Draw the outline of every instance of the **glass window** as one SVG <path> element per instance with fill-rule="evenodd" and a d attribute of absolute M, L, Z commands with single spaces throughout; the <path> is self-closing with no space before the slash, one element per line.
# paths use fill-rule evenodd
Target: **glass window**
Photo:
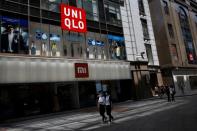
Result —
<path fill-rule="evenodd" d="M 63 49 L 64 55 L 65 55 L 72 58 L 79 58 L 83 57 L 83 54 L 85 53 L 83 53 L 85 49 L 84 45 L 85 46 L 84 42 L 85 44 L 84 34 L 82 33 L 78 33 L 74 32 L 64 31 L 64 40 Z"/>
<path fill-rule="evenodd" d="M 106 18 L 107 22 L 111 24 L 120 25 L 121 25 L 121 18 L 119 5 L 109 2 L 110 3 L 105 3 L 104 8 L 105 8 Z"/>
<path fill-rule="evenodd" d="M 88 32 L 86 36 L 87 41 L 86 39 L 87 44 L 86 47 L 87 45 L 86 51 L 86 55 L 88 59 L 107 59 L 108 55 L 107 39 L 107 35 L 98 33 Z"/>
<path fill-rule="evenodd" d="M 176 45 L 174 44 L 172 44 L 171 47 L 171 52 L 172 58 L 176 61 L 178 61 L 178 57 Z"/>
<path fill-rule="evenodd" d="M 42 31 L 41 29 L 41 25 L 40 23 L 32 22 L 30 24 L 30 54 L 33 55 L 41 55 L 41 45 L 43 37 L 45 39 L 47 39 L 47 34 Z"/>
<path fill-rule="evenodd" d="M 63 52 L 62 43 L 63 43 L 62 36 L 62 31 L 60 27 L 58 26 L 51 25 L 42 23 L 31 22 L 30 25 L 30 54 L 33 55 L 48 56 L 52 56 L 57 57 L 62 56 Z"/>
<path fill-rule="evenodd" d="M 197 62 L 196 58 L 196 54 L 193 42 L 192 33 L 191 35 L 190 27 L 187 14 L 184 8 L 180 7 L 179 8 L 179 17 L 182 33 L 182 34 L 184 41 L 186 51 L 188 60 L 189 65 L 190 64 L 196 64 Z"/>
<path fill-rule="evenodd" d="M 91 32 L 88 32 L 86 36 L 87 49 L 86 50 L 86 55 L 88 59 L 96 59 L 97 57 L 96 51 L 97 53 L 96 42 L 95 33 Z"/>
<path fill-rule="evenodd" d="M 68 4 L 68 0 L 41 0 L 41 5 L 42 9 L 44 9 L 54 12 L 59 12 L 60 11 L 59 6 L 60 3 L 62 2 L 66 4 Z"/>
<path fill-rule="evenodd" d="M 49 35 L 49 25 L 47 24 L 41 24 L 42 37 L 41 42 L 41 56 L 50 56 L 50 51 L 49 38 L 50 40 Z"/>
<path fill-rule="evenodd" d="M 2 53 L 6 53 L 21 54 L 28 54 L 29 48 L 29 42 L 28 25 L 28 21 L 25 19 L 16 18 L 12 17 L 4 16 L 0 16 L 1 26 L 1 39 L 0 48 Z"/>
<path fill-rule="evenodd" d="M 79 8 L 83 7 L 85 9 L 86 13 L 86 15 L 87 19 L 91 20 L 98 21 L 98 5 L 97 0 L 78 0 L 77 3 L 77 4 Z"/>
<path fill-rule="evenodd" d="M 168 3 L 164 0 L 163 0 L 163 4 L 164 8 L 163 6 L 165 14 L 167 14 L 168 16 L 169 12 Z"/>
<path fill-rule="evenodd" d="M 151 39 L 149 37 L 149 33 L 148 29 L 147 22 L 145 19 L 141 19 L 141 22 L 143 31 L 144 39 Z"/>
<path fill-rule="evenodd" d="M 171 38 L 174 38 L 174 33 L 173 29 L 172 24 L 168 24 L 168 31 Z"/>
<path fill-rule="evenodd" d="M 109 52 L 108 47 L 109 49 L 107 42 L 108 44 L 107 35 L 103 34 L 101 34 L 101 38 L 100 39 L 104 44 L 105 45 L 101 46 L 101 58 L 104 59 L 108 59 L 109 58 L 108 55 L 108 50 Z"/>
<path fill-rule="evenodd" d="M 50 31 L 49 35 L 50 45 L 50 56 L 61 56 L 61 55 L 63 51 L 62 44 L 60 43 L 63 43 L 62 38 L 62 31 L 60 27 L 61 26 L 56 26 L 50 25 Z"/>
<path fill-rule="evenodd" d="M 152 49 L 150 44 L 145 44 L 146 51 L 148 60 L 148 63 L 149 65 L 153 65 L 154 63 L 153 58 Z"/>
<path fill-rule="evenodd" d="M 140 15 L 145 15 L 145 12 L 143 0 L 138 0 L 139 11 Z"/>
<path fill-rule="evenodd" d="M 124 38 L 119 36 L 109 35 L 108 36 L 109 47 L 109 51 L 111 58 L 111 59 L 116 60 L 125 60 L 126 58 L 126 54 L 125 47 Z"/>
<path fill-rule="evenodd" d="M 78 0 L 77 3 L 77 7 L 79 8 L 83 8 L 83 0 Z"/>

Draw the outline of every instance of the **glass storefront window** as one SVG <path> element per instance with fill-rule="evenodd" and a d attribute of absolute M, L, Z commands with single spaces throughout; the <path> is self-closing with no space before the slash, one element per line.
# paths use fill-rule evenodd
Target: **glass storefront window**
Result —
<path fill-rule="evenodd" d="M 61 56 L 62 52 L 63 52 L 61 43 L 63 43 L 62 39 L 62 35 L 61 35 L 62 33 L 61 28 L 58 26 L 56 26 L 50 25 L 50 35 L 49 33 L 50 44 L 51 56 Z"/>
<path fill-rule="evenodd" d="M 84 52 L 85 48 L 84 46 L 86 45 L 84 44 L 85 42 L 84 34 L 83 33 L 79 33 L 73 32 L 64 31 L 64 42 L 63 47 L 64 51 L 64 55 L 67 55 L 68 57 L 75 58 L 79 58 L 83 57 Z"/>
<path fill-rule="evenodd" d="M 46 40 L 47 36 L 46 33 L 44 33 L 41 29 L 41 25 L 40 23 L 32 22 L 30 24 L 30 55 L 41 55 L 41 47 L 42 39 L 45 38 Z"/>
<path fill-rule="evenodd" d="M 28 27 L 28 21 L 24 19 L 21 19 L 12 17 L 4 16 L 0 16 L 1 26 L 1 43 L 0 45 L 1 53 L 5 53 L 20 54 L 28 54 L 29 43 Z"/>
<path fill-rule="evenodd" d="M 111 58 L 111 59 L 116 60 L 125 60 L 126 58 L 126 54 L 125 47 L 124 38 L 119 36 L 109 35 L 108 34 L 108 39 L 110 48 L 109 50 Z"/>
<path fill-rule="evenodd" d="M 103 34 L 96 33 L 90 32 L 88 32 L 86 38 L 87 38 L 86 42 L 87 44 L 86 55 L 88 59 L 107 59 L 107 36 Z"/>
<path fill-rule="evenodd" d="M 154 65 L 153 55 L 152 52 L 152 48 L 150 44 L 145 44 L 146 51 L 148 60 L 148 64 L 150 65 Z"/>
<path fill-rule="evenodd" d="M 55 26 L 47 24 L 43 24 L 34 22 L 31 22 L 30 25 L 30 55 L 50 56 L 57 56 L 55 57 L 61 56 L 61 55 L 63 51 L 62 44 L 60 43 L 64 43 L 62 41 L 61 29 L 59 26 Z"/>
<path fill-rule="evenodd" d="M 108 59 L 108 44 L 106 43 L 108 43 L 107 39 L 107 35 L 103 34 L 101 34 L 101 40 L 104 44 L 101 48 L 101 58 L 104 59 Z"/>
<path fill-rule="evenodd" d="M 41 42 L 41 56 L 50 56 L 50 51 L 49 38 L 50 40 L 49 35 L 49 25 L 47 24 L 41 24 L 41 31 L 43 32 Z"/>
<path fill-rule="evenodd" d="M 86 53 L 87 59 L 96 59 L 96 46 L 95 37 L 95 33 L 91 32 L 88 32 L 86 36 L 86 40 L 87 46 Z"/>

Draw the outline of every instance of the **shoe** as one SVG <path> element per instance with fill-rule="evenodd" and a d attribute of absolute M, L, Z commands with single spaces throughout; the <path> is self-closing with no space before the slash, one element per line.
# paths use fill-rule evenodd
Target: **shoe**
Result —
<path fill-rule="evenodd" d="M 107 122 L 107 117 L 106 118 L 105 116 L 104 121 Z"/>

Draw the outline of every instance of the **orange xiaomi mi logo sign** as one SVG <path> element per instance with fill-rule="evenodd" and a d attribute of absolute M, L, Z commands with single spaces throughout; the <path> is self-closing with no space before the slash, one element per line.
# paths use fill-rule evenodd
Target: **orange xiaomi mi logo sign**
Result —
<path fill-rule="evenodd" d="M 78 78 L 88 78 L 89 77 L 88 64 L 86 63 L 75 63 L 75 77 Z"/>

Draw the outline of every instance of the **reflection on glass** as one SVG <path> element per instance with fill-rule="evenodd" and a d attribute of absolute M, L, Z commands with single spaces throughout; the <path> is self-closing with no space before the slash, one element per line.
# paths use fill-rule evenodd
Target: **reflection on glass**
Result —
<path fill-rule="evenodd" d="M 109 43 L 110 47 L 110 51 L 111 59 L 118 60 L 125 60 L 126 58 L 125 46 L 124 39 L 123 37 L 111 35 L 108 35 Z"/>
<path fill-rule="evenodd" d="M 50 34 L 50 40 L 53 41 L 60 42 L 60 36 L 56 34 Z"/>
<path fill-rule="evenodd" d="M 107 22 L 111 23 L 109 24 L 121 25 L 121 19 L 120 15 L 121 17 L 120 12 L 119 5 L 115 4 L 112 4 L 110 1 L 109 3 L 105 3 L 104 7 L 105 9 L 106 16 Z"/>
<path fill-rule="evenodd" d="M 182 33 L 182 35 L 184 40 L 185 48 L 187 55 L 188 63 L 191 64 L 196 64 L 197 62 L 196 51 L 194 47 L 193 39 L 192 34 L 191 32 L 188 18 L 185 8 L 181 7 L 179 7 L 179 17 Z"/>
<path fill-rule="evenodd" d="M 41 48 L 41 55 L 43 56 L 47 56 L 47 44 L 44 42 L 43 41 Z"/>
<path fill-rule="evenodd" d="M 59 4 L 62 2 L 66 4 L 68 3 L 68 0 L 42 0 L 41 3 L 42 8 L 53 12 L 59 12 Z"/>
<path fill-rule="evenodd" d="M 77 4 L 79 8 L 81 8 L 83 4 L 83 8 L 85 9 L 86 13 L 86 15 L 87 19 L 91 20 L 98 21 L 98 11 L 97 0 L 78 0 Z"/>

